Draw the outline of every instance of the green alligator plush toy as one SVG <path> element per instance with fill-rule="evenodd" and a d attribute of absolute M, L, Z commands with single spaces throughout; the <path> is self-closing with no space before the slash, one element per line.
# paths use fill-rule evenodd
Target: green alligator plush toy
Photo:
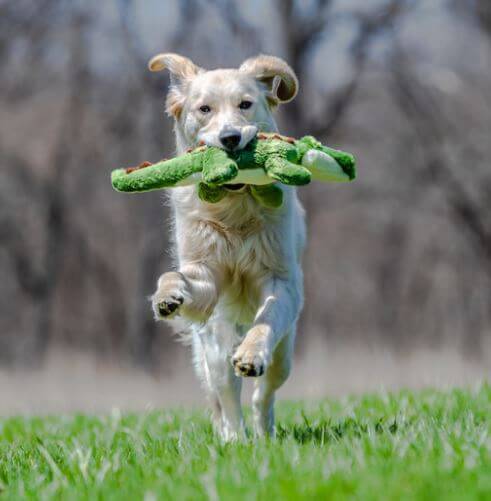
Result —
<path fill-rule="evenodd" d="M 284 192 L 274 183 L 279 182 L 286 185 L 299 186 L 308 184 L 312 179 L 327 182 L 345 182 L 353 180 L 356 176 L 355 158 L 350 154 L 324 146 L 312 136 L 306 136 L 298 140 L 276 134 L 259 133 L 244 149 L 234 152 L 228 152 L 216 147 L 200 146 L 170 160 L 164 160 L 154 164 L 146 162 L 135 168 L 119 169 L 113 171 L 111 177 L 113 187 L 118 191 L 127 192 L 141 192 L 194 184 L 198 184 L 198 194 L 202 200 L 211 203 L 219 202 L 227 193 L 227 187 L 231 188 L 244 184 L 249 185 L 250 192 L 262 205 L 272 208 L 281 206 Z"/>

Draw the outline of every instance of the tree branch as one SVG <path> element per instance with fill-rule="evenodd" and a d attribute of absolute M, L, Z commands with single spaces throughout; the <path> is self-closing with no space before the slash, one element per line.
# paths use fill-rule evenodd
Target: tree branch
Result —
<path fill-rule="evenodd" d="M 371 44 L 380 34 L 393 27 L 395 22 L 407 11 L 409 0 L 391 0 L 388 4 L 370 13 L 354 13 L 355 21 L 359 24 L 358 34 L 351 46 L 351 55 L 353 70 L 350 80 L 339 90 L 335 94 L 333 99 L 326 95 L 320 100 L 326 103 L 324 111 L 319 115 L 327 118 L 321 122 L 317 119 L 310 122 L 307 129 L 320 138 L 329 136 L 336 127 L 352 102 L 361 82 L 362 76 L 368 60 Z"/>
<path fill-rule="evenodd" d="M 417 79 L 411 73 L 407 61 L 399 54 L 393 70 L 394 83 L 393 90 L 397 102 L 406 115 L 413 123 L 413 129 L 419 140 L 420 145 L 425 151 L 427 160 L 424 165 L 424 172 L 425 182 L 431 182 L 442 190 L 447 203 L 455 218 L 455 222 L 469 233 L 476 247 L 484 258 L 491 273 L 491 232 L 485 223 L 483 216 L 486 212 L 470 195 L 456 176 L 452 168 L 453 159 L 442 154 L 440 148 L 444 143 L 445 138 L 453 134 L 459 136 L 459 140 L 463 141 L 457 130 L 453 131 L 453 125 L 444 119 L 439 111 L 438 105 L 434 103 L 428 90 L 423 93 Z"/>

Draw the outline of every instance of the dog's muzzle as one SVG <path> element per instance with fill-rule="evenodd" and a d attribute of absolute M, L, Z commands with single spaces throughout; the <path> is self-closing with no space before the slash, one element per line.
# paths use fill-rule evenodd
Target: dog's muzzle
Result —
<path fill-rule="evenodd" d="M 229 129 L 220 133 L 219 138 L 220 142 L 227 150 L 231 151 L 235 150 L 240 143 L 242 138 L 240 131 L 233 129 Z"/>

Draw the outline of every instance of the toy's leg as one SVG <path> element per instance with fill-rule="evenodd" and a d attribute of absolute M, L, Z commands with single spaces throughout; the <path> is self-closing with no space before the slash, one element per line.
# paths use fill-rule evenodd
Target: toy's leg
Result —
<path fill-rule="evenodd" d="M 230 441 L 245 437 L 244 425 L 240 402 L 241 384 L 241 379 L 234 374 L 230 359 L 238 336 L 235 328 L 229 324 L 212 318 L 207 324 L 193 332 L 193 349 L 196 372 L 203 383 L 212 407 L 212 415 L 215 427 L 223 440 Z"/>
<path fill-rule="evenodd" d="M 250 187 L 252 196 L 262 205 L 269 208 L 277 208 L 281 206 L 283 201 L 283 192 L 280 187 L 279 187 L 274 184 L 268 184 L 266 185 L 251 185 Z"/>
<path fill-rule="evenodd" d="M 211 203 L 216 203 L 223 199 L 226 196 L 227 192 L 225 188 L 218 186 L 211 186 L 204 183 L 199 183 L 198 188 L 198 195 L 200 199 L 206 202 Z"/>
<path fill-rule="evenodd" d="M 284 184 L 298 186 L 308 184 L 311 180 L 311 175 L 308 169 L 307 169 L 301 165 L 294 164 L 283 158 L 277 157 L 272 157 L 265 161 L 265 170 L 270 177 L 279 181 Z"/>
<path fill-rule="evenodd" d="M 203 181 L 208 184 L 213 185 L 220 185 L 231 181 L 238 175 L 238 168 L 236 162 L 228 157 L 227 153 L 221 149 L 211 148 L 205 152 L 206 157 L 203 163 Z"/>

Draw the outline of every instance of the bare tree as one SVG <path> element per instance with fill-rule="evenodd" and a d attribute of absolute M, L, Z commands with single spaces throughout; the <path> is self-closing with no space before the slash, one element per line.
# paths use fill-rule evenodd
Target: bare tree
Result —
<path fill-rule="evenodd" d="M 490 81 L 484 64 L 470 69 L 469 61 L 448 63 L 447 75 L 464 84 L 450 94 L 431 80 L 446 78 L 421 69 L 420 53 L 405 41 L 402 28 L 413 22 L 424 3 L 412 0 L 342 3 L 331 0 L 271 0 L 266 5 L 275 15 L 275 26 L 249 12 L 250 6 L 235 0 L 185 0 L 175 2 L 177 18 L 170 23 L 163 9 L 151 13 L 162 18 L 163 30 L 146 30 L 148 11 L 138 1 L 118 0 L 116 12 L 105 13 L 93 2 L 0 2 L 0 56 L 7 69 L 0 74 L 0 264 L 3 280 L 0 286 L 0 355 L 5 363 L 21 359 L 33 364 L 55 344 L 82 347 L 102 356 L 125 355 L 142 366 L 156 370 L 172 357 L 174 345 L 167 328 L 154 323 L 147 299 L 159 274 L 171 266 L 165 198 L 159 193 L 132 198 L 113 193 L 107 176 L 112 168 L 162 158 L 174 150 L 172 124 L 163 117 L 163 101 L 169 77 L 147 73 L 145 64 L 154 49 L 184 53 L 205 67 L 233 64 L 257 52 L 280 53 L 298 72 L 302 91 L 297 99 L 279 111 L 280 129 L 291 135 L 314 134 L 327 143 L 359 153 L 360 179 L 346 189 L 314 185 L 299 190 L 309 217 L 310 237 L 306 266 L 307 301 L 302 321 L 300 345 L 313 336 L 353 342 L 382 342 L 403 350 L 422 342 L 437 346 L 456 338 L 472 354 L 478 353 L 490 323 L 491 244 L 489 150 L 486 132 L 489 128 Z M 489 1 L 448 1 L 444 6 L 469 35 L 481 41 L 481 61 L 489 61 Z M 334 61 L 326 61 L 320 79 L 310 63 L 335 41 L 335 26 L 342 26 L 351 38 Z M 337 87 L 323 85 L 322 80 L 341 59 L 344 63 L 344 75 Z M 213 22 L 214 30 L 208 30 L 204 18 Z"/>

